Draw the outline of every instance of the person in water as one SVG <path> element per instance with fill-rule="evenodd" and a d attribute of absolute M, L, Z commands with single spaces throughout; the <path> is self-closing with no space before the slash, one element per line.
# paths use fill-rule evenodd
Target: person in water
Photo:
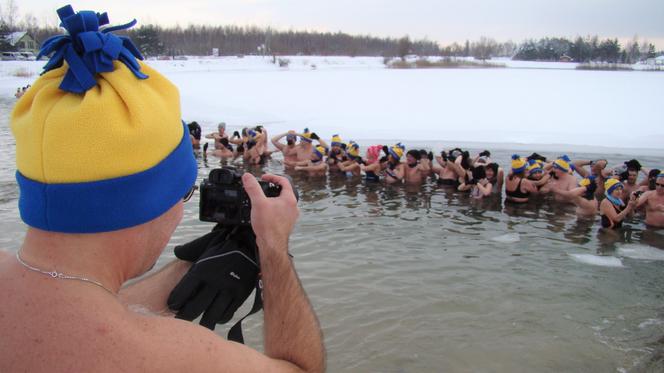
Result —
<path fill-rule="evenodd" d="M 226 129 L 226 123 L 221 121 L 218 125 L 218 131 L 216 132 L 211 133 L 205 136 L 208 139 L 214 139 L 215 143 L 215 149 L 220 149 L 224 147 L 221 143 L 221 139 L 224 138 L 228 138 L 228 136 L 225 131 Z"/>
<path fill-rule="evenodd" d="M 347 177 L 357 177 L 361 176 L 361 170 L 360 165 L 364 162 L 360 156 L 360 152 L 359 145 L 353 141 L 351 141 L 347 144 L 345 144 L 345 150 L 346 160 L 338 164 L 339 170 L 345 173 Z"/>
<path fill-rule="evenodd" d="M 542 186 L 546 185 L 551 177 L 550 173 L 545 173 L 543 161 L 536 159 L 529 159 L 528 162 L 528 166 L 526 170 L 527 176 L 528 178 L 539 191 Z"/>
<path fill-rule="evenodd" d="M 313 141 L 317 141 L 319 146 L 321 146 L 326 149 L 329 148 L 326 142 L 319 137 L 316 133 L 310 132 L 308 128 L 305 128 L 302 134 L 296 134 L 299 136 L 300 140 L 296 147 L 297 151 L 297 156 L 298 162 L 308 162 L 311 158 L 312 154 L 314 150 Z"/>
<path fill-rule="evenodd" d="M 456 189 L 459 185 L 459 176 L 457 172 L 459 168 L 455 163 L 456 158 L 450 158 L 449 153 L 443 150 L 440 155 L 435 158 L 438 165 L 433 165 L 432 167 L 434 171 L 438 176 L 437 180 L 437 184 L 441 186 L 451 187 Z"/>
<path fill-rule="evenodd" d="M 551 179 L 549 179 L 546 185 L 544 185 L 540 188 L 540 192 L 545 193 L 551 193 L 554 188 L 560 191 L 570 191 L 577 187 L 578 183 L 576 178 L 571 173 L 571 168 L 570 163 L 566 160 L 566 156 L 562 156 L 553 162 L 551 170 Z M 572 203 L 572 198 L 560 193 L 554 194 L 554 199 L 559 202 L 563 202 Z"/>
<path fill-rule="evenodd" d="M 478 199 L 490 196 L 492 193 L 493 188 L 491 183 L 488 179 L 486 174 L 486 170 L 485 166 L 479 165 L 472 168 L 471 173 L 471 177 L 468 181 L 464 181 L 458 188 L 459 191 L 469 191 L 471 197 Z"/>
<path fill-rule="evenodd" d="M 326 161 L 328 165 L 328 169 L 332 172 L 340 171 L 339 164 L 348 160 L 346 153 L 346 144 L 342 142 L 342 140 L 338 134 L 334 134 L 332 138 L 330 145 L 331 146 L 327 157 Z"/>
<path fill-rule="evenodd" d="M 647 178 L 641 184 L 638 190 L 643 192 L 656 190 L 656 186 L 657 178 L 658 178 L 661 171 L 658 169 L 650 169 L 647 174 Z"/>
<path fill-rule="evenodd" d="M 225 159 L 235 158 L 237 155 L 229 141 L 228 137 L 220 139 L 220 142 L 222 146 L 221 148 L 212 150 L 212 154 L 213 156 Z M 208 146 L 207 142 L 204 146 L 204 152 L 206 154 Z"/>
<path fill-rule="evenodd" d="M 291 130 L 287 132 L 276 136 L 271 139 L 272 144 L 280 151 L 282 152 L 284 159 L 284 166 L 287 168 L 293 168 L 298 161 L 297 140 L 297 134 Z M 286 137 L 286 144 L 281 143 L 280 140 L 284 137 Z"/>
<path fill-rule="evenodd" d="M 323 175 L 327 172 L 328 168 L 328 164 L 324 161 L 325 156 L 328 152 L 328 149 L 318 144 L 313 150 L 308 161 L 297 162 L 299 163 L 295 167 L 295 171 L 305 171 L 312 175 Z"/>
<path fill-rule="evenodd" d="M 385 177 L 385 182 L 388 184 L 394 184 L 402 182 L 405 174 L 404 165 L 401 161 L 405 148 L 401 143 L 398 143 L 393 146 L 389 148 L 385 147 L 383 149 L 387 154 L 387 167 L 384 171 Z"/>
<path fill-rule="evenodd" d="M 655 184 L 656 189 L 645 192 L 638 200 L 637 207 L 641 207 L 645 206 L 646 212 L 646 218 L 645 222 L 648 227 L 664 228 L 664 173 L 659 172 Z"/>
<path fill-rule="evenodd" d="M 431 161 L 433 158 L 433 153 L 429 153 L 427 157 L 422 157 L 421 151 L 412 149 L 406 153 L 406 163 L 403 169 L 404 180 L 406 184 L 413 185 L 420 185 L 426 180 L 431 170 Z"/>
<path fill-rule="evenodd" d="M 387 156 L 381 158 L 381 154 L 383 147 L 382 145 L 373 145 L 367 149 L 365 158 L 364 162 L 359 164 L 360 169 L 365 175 L 365 180 L 371 182 L 379 182 L 381 179 L 381 175 L 383 171 L 387 168 Z"/>
<path fill-rule="evenodd" d="M 511 171 L 507 178 L 505 185 L 506 195 L 506 201 L 514 203 L 527 203 L 532 195 L 538 193 L 538 190 L 531 180 L 528 180 L 525 175 L 528 164 L 527 160 L 516 154 L 512 155 Z"/>
<path fill-rule="evenodd" d="M 255 177 L 244 173 L 241 182 L 251 202 L 251 225 L 256 237 L 263 287 L 264 353 L 225 339 L 198 324 L 172 317 L 165 303 L 171 291 L 193 264 L 176 258 L 161 269 L 126 286 L 127 281 L 147 273 L 157 261 L 183 216 L 185 198 L 191 196 L 198 173 L 186 126 L 181 122 L 178 89 L 161 74 L 133 56 L 139 53 L 129 40 L 98 31 L 99 21 L 107 21 L 105 13 L 87 12 L 74 13 L 70 5 L 57 12 L 68 33 L 46 43 L 40 54 L 53 55 L 46 72 L 16 104 L 9 120 L 16 142 L 17 181 L 20 192 L 18 206 L 22 220 L 28 225 L 23 242 L 16 254 L 0 258 L 0 295 L 5 302 L 0 313 L 0 372 L 202 372 L 225 371 L 278 372 L 324 372 L 325 353 L 319 324 L 288 254 L 288 241 L 300 213 L 290 182 L 279 176 L 264 175 L 262 180 L 282 186 L 281 196 L 267 199 Z M 111 61 L 98 50 L 87 51 L 71 46 L 82 34 L 121 51 L 122 60 Z M 64 63 L 68 58 L 77 63 Z"/>
<path fill-rule="evenodd" d="M 500 195 L 502 192 L 505 177 L 503 168 L 496 163 L 492 162 L 485 166 L 485 171 L 486 177 L 488 181 L 492 186 L 492 194 L 496 194 Z"/>
<path fill-rule="evenodd" d="M 627 204 L 623 202 L 624 185 L 619 181 L 613 177 L 605 182 L 604 188 L 605 190 L 605 198 L 600 204 L 601 227 L 609 229 L 617 229 L 622 227 L 622 224 L 625 218 L 633 212 L 638 203 L 638 197 L 634 194 L 631 195 Z"/>
<path fill-rule="evenodd" d="M 576 206 L 576 213 L 580 216 L 593 217 L 597 215 L 599 207 L 599 203 L 595 194 L 597 187 L 596 176 L 590 176 L 582 179 L 579 183 L 578 187 L 568 191 L 563 190 L 555 187 L 550 190 L 555 194 L 559 194 L 571 200 Z"/>
<path fill-rule="evenodd" d="M 200 126 L 195 120 L 187 125 L 189 130 L 190 140 L 192 144 L 193 149 L 200 149 L 200 143 L 202 131 Z"/>

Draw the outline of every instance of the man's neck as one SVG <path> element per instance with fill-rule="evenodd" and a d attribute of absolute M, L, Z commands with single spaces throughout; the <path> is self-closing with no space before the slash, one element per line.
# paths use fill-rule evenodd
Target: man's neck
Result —
<path fill-rule="evenodd" d="M 55 270 L 66 275 L 82 277 L 96 281 L 116 294 L 124 282 L 137 275 L 132 259 L 127 254 L 133 252 L 140 253 L 140 248 L 135 247 L 130 251 L 128 241 L 119 241 L 115 232 L 94 234 L 68 234 L 49 232 L 29 227 L 20 254 L 22 259 L 32 266 L 47 271 Z"/>

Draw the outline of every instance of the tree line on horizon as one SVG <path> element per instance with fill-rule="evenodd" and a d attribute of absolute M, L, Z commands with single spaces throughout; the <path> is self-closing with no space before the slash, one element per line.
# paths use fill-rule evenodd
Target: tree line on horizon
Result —
<path fill-rule="evenodd" d="M 509 41 L 501 43 L 489 37 L 482 37 L 478 40 L 441 46 L 437 42 L 425 39 L 413 40 L 407 36 L 400 38 L 383 38 L 365 35 L 352 35 L 341 32 L 286 31 L 257 27 L 190 25 L 184 28 L 179 26 L 169 27 L 147 24 L 125 32 L 146 56 L 174 56 L 187 55 L 208 56 L 217 48 L 219 55 L 267 55 L 274 56 L 297 55 L 329 55 L 403 57 L 407 55 L 457 57 L 472 57 L 485 60 L 495 57 L 505 57 L 519 60 L 540 61 L 556 61 L 568 59 L 578 62 L 592 62 L 633 63 L 657 56 L 663 52 L 657 52 L 654 45 L 636 37 L 624 47 L 616 39 L 601 39 L 597 36 L 577 37 L 571 40 L 560 36 L 526 40 L 519 44 Z M 38 22 L 36 18 L 28 13 L 19 20 L 18 6 L 14 0 L 7 0 L 5 6 L 0 7 L 0 51 L 11 51 L 11 47 L 4 37 L 13 31 L 26 31 L 40 44 L 51 36 L 61 34 L 63 29 L 45 25 L 53 22 Z"/>

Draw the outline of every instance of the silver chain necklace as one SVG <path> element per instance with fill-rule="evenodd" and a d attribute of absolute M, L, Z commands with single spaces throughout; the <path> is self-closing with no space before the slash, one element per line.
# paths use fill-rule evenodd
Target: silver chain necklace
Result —
<path fill-rule="evenodd" d="M 116 297 L 116 294 L 102 284 L 100 282 L 83 277 L 69 275 L 55 271 L 45 271 L 41 269 L 32 266 L 26 263 L 20 256 L 20 251 L 17 251 L 16 254 L 17 261 L 26 268 L 32 271 L 47 275 L 54 279 L 75 280 L 86 282 L 93 284 L 105 290 L 112 295 Z"/>

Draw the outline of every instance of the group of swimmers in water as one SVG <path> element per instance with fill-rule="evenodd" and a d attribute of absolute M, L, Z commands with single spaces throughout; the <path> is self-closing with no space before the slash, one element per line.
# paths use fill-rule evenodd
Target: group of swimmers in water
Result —
<path fill-rule="evenodd" d="M 256 165 L 264 163 L 274 151 L 283 153 L 283 163 L 286 170 L 302 171 L 314 176 L 330 173 L 344 174 L 348 177 L 364 178 L 368 182 L 383 182 L 389 184 L 419 185 L 433 177 L 441 187 L 453 188 L 478 199 L 501 195 L 504 186 L 507 204 L 524 204 L 541 195 L 552 195 L 556 202 L 574 204 L 578 215 L 590 217 L 600 215 L 602 228 L 619 229 L 626 218 L 640 210 L 645 211 L 645 225 L 656 228 L 664 228 L 664 174 L 658 169 L 646 169 L 634 158 L 615 168 L 609 168 L 607 160 L 572 160 L 565 154 L 552 161 L 536 153 L 526 157 L 514 154 L 507 174 L 491 157 L 491 153 L 485 150 L 474 156 L 467 151 L 457 148 L 435 154 L 423 149 L 406 149 L 400 142 L 391 146 L 379 145 L 369 146 L 362 157 L 359 144 L 352 141 L 344 142 L 339 135 L 334 135 L 329 144 L 315 133 L 305 129 L 301 132 L 289 131 L 269 138 L 266 129 L 261 126 L 235 131 L 230 137 L 226 132 L 226 123 L 219 123 L 217 132 L 207 134 L 205 138 L 214 140 L 214 149 L 208 153 L 208 142 L 204 143 L 202 155 L 230 159 L 243 158 L 246 163 Z M 193 121 L 189 126 L 193 148 L 199 150 L 202 138 L 201 127 Z M 269 150 L 268 141 L 272 143 L 277 150 Z M 639 182 L 639 173 L 645 176 Z"/>
<path fill-rule="evenodd" d="M 17 90 L 15 94 L 15 98 L 18 99 L 22 97 L 25 93 L 31 86 L 32 85 L 25 85 L 27 86 L 17 88 Z"/>

